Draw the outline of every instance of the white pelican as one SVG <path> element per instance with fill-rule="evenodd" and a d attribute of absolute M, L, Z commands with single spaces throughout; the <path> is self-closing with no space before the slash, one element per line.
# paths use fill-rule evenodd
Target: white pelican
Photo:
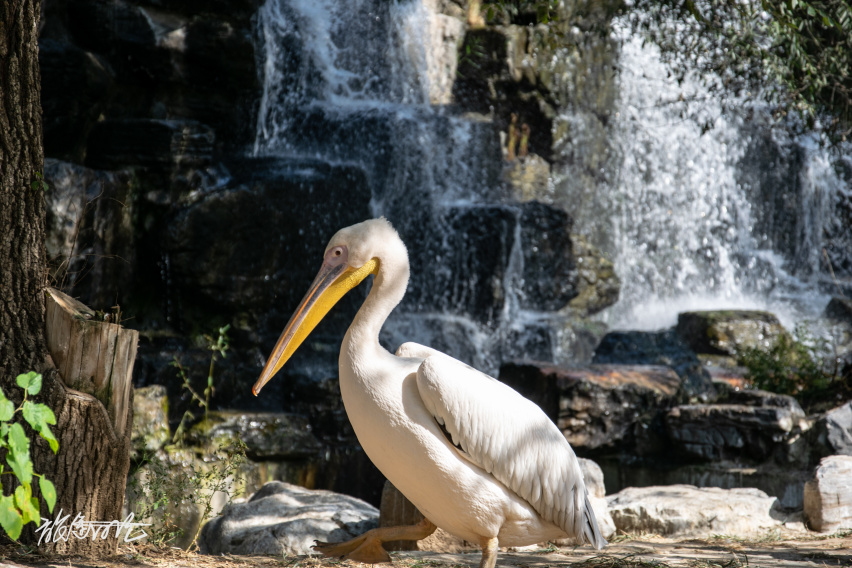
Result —
<path fill-rule="evenodd" d="M 379 332 L 387 317 L 403 297 L 410 277 L 407 249 L 388 221 L 381 217 L 340 230 L 327 245 L 321 270 L 284 330 L 253 389 L 255 395 L 274 376 L 322 318 L 341 297 L 371 274 L 375 275 L 373 287 L 344 336 L 339 359 L 340 387 L 345 409 L 362 448 L 377 467 L 426 517 L 418 526 L 376 528 L 346 543 L 316 545 L 323 554 L 372 563 L 390 561 L 380 543 L 391 540 L 420 540 L 433 532 L 436 526 L 482 547 L 481 568 L 495 567 L 497 546 L 523 546 L 566 537 L 600 548 L 605 545 L 587 495 L 578 460 L 566 439 L 539 407 L 504 384 L 434 349 L 406 342 L 392 355 L 379 344 Z"/>

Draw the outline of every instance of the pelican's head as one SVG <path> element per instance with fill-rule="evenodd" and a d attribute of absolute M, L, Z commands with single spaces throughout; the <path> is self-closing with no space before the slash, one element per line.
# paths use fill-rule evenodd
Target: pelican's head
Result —
<path fill-rule="evenodd" d="M 350 290 L 358 285 L 369 275 L 378 273 L 381 253 L 389 243 L 402 243 L 397 233 L 385 218 L 366 221 L 340 230 L 332 238 L 326 248 L 321 269 L 282 333 L 252 390 L 256 396 L 261 389 L 281 368 L 329 310 Z"/>

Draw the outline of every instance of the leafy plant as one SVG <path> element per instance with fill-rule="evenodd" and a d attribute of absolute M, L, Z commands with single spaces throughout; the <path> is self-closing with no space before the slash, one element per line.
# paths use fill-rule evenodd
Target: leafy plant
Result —
<path fill-rule="evenodd" d="M 182 379 L 184 389 L 188 390 L 192 398 L 204 411 L 204 416 L 206 420 L 210 401 L 215 392 L 213 381 L 213 372 L 217 354 L 223 358 L 227 357 L 226 352 L 229 348 L 229 339 L 227 335 L 230 325 L 228 324 L 218 329 L 218 336 L 214 339 L 212 335 L 203 334 L 206 344 L 206 348 L 212 352 L 207 379 L 207 385 L 202 396 L 192 387 L 186 370 L 177 357 L 173 357 L 172 365 L 178 369 L 178 377 Z M 196 416 L 188 409 L 184 414 L 173 438 L 173 443 L 178 443 L 182 441 L 187 424 L 194 420 Z"/>
<path fill-rule="evenodd" d="M 58 442 L 48 426 L 56 424 L 55 416 L 48 406 L 28 400 L 27 395 L 36 396 L 42 388 L 42 375 L 34 372 L 17 375 L 16 381 L 18 386 L 25 390 L 22 405 L 15 409 L 14 403 L 6 397 L 4 392 L 0 388 L 0 449 L 6 450 L 6 462 L 12 471 L 6 470 L 5 465 L 0 462 L 0 475 L 13 475 L 19 483 L 12 495 L 0 495 L 0 524 L 9 537 L 15 540 L 19 537 L 24 525 L 32 521 L 38 526 L 41 522 L 39 501 L 32 495 L 32 485 L 33 477 L 37 477 L 42 496 L 52 512 L 56 502 L 56 491 L 52 482 L 43 475 L 35 473 L 30 455 L 30 444 L 23 427 L 19 422 L 11 422 L 16 414 L 20 412 L 25 421 L 47 441 L 55 454 L 58 450 Z"/>
<path fill-rule="evenodd" d="M 747 370 L 746 378 L 757 388 L 796 397 L 806 407 L 816 402 L 852 394 L 852 380 L 843 374 L 837 357 L 827 340 L 813 336 L 802 326 L 798 326 L 793 337 L 782 335 L 767 349 L 753 348 L 744 348 L 738 352 L 738 359 Z"/>
<path fill-rule="evenodd" d="M 35 172 L 34 175 L 36 179 L 31 183 L 31 188 L 36 191 L 40 190 L 46 193 L 49 189 L 49 184 L 45 180 L 43 174 L 40 172 Z"/>
<path fill-rule="evenodd" d="M 217 450 L 206 456 L 204 466 L 196 466 L 192 460 L 174 460 L 184 463 L 173 463 L 169 458 L 163 459 L 155 455 L 144 456 L 145 471 L 137 471 L 128 482 L 130 488 L 138 497 L 135 514 L 141 518 L 153 520 L 148 541 L 159 546 L 170 543 L 183 536 L 187 520 L 178 508 L 187 504 L 195 505 L 199 510 L 200 520 L 192 541 L 194 546 L 201 528 L 213 512 L 213 500 L 217 493 L 227 494 L 229 504 L 237 488 L 244 483 L 243 472 L 246 463 L 245 446 L 241 439 L 232 442 L 219 444 Z M 178 376 L 198 407 L 203 408 L 206 420 L 211 398 L 215 394 L 214 381 L 215 361 L 220 357 L 224 358 L 229 347 L 227 332 L 231 326 L 227 325 L 219 328 L 216 336 L 204 335 L 207 349 L 212 352 L 205 389 L 201 395 L 191 386 L 188 371 L 175 356 L 172 365 L 178 369 Z M 182 449 L 186 428 L 196 417 L 188 409 L 184 414 L 173 438 L 174 445 L 170 448 L 176 456 Z"/>

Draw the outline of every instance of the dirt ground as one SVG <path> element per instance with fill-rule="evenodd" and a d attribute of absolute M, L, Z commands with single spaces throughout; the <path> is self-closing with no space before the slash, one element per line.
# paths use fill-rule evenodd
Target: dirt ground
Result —
<path fill-rule="evenodd" d="M 756 540 L 742 540 L 721 535 L 708 540 L 674 540 L 651 536 L 637 537 L 619 537 L 602 551 L 595 551 L 587 547 L 568 549 L 551 548 L 520 552 L 500 552 L 498 563 L 499 568 L 739 568 L 852 567 L 852 530 L 825 537 L 806 536 L 787 538 L 772 535 Z M 178 549 L 157 549 L 146 546 L 121 547 L 119 555 L 105 559 L 90 559 L 75 557 L 48 557 L 24 553 L 21 549 L 7 548 L 0 551 L 0 568 L 34 567 L 45 568 L 246 568 L 252 567 L 313 568 L 362 568 L 363 564 L 302 556 L 273 557 L 269 556 L 208 556 L 185 552 Z M 476 568 L 480 554 L 447 554 L 428 552 L 392 552 L 394 568 Z"/>

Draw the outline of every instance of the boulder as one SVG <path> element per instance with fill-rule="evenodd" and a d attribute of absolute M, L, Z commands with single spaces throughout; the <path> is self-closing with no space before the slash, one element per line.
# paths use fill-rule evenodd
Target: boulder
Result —
<path fill-rule="evenodd" d="M 377 526 L 379 511 L 368 503 L 352 497 L 324 490 L 311 490 L 278 481 L 273 481 L 266 484 L 246 502 L 229 506 L 222 515 L 212 520 L 203 527 L 198 543 L 201 553 L 210 554 L 275 555 L 273 556 L 311 554 L 314 541 L 341 542 L 355 537 Z"/>
<path fill-rule="evenodd" d="M 521 228 L 520 232 L 523 258 L 523 278 L 521 282 L 521 308 L 539 311 L 556 311 L 563 307 L 577 295 L 576 281 L 577 275 L 570 232 L 573 222 L 570 216 L 564 211 L 537 201 L 532 201 L 522 205 L 519 221 Z"/>
<path fill-rule="evenodd" d="M 704 402 L 713 400 L 717 395 L 710 376 L 704 368 L 693 350 L 682 341 L 674 330 L 657 332 L 623 331 L 610 332 L 602 339 L 595 352 L 592 362 L 599 364 L 642 365 L 665 365 L 672 368 L 683 380 L 682 387 L 682 396 L 690 400 L 694 399 Z"/>
<path fill-rule="evenodd" d="M 213 449 L 237 439 L 242 441 L 246 446 L 246 455 L 255 461 L 299 459 L 315 455 L 321 450 L 321 444 L 311 432 L 308 417 L 301 415 L 267 412 L 224 411 L 210 411 L 203 420 L 193 426 L 187 434 L 186 441 L 195 446 Z"/>
<path fill-rule="evenodd" d="M 776 506 L 777 500 L 754 488 L 722 489 L 713 487 L 699 488 L 689 485 L 670 485 L 672 486 L 630 487 L 607 498 L 610 513 L 618 531 L 637 534 L 657 534 L 663 536 L 677 538 L 691 537 L 704 538 L 719 534 L 735 535 L 739 537 L 758 536 L 782 526 L 786 517 Z"/>
<path fill-rule="evenodd" d="M 852 402 L 848 402 L 827 412 L 816 420 L 810 433 L 810 442 L 817 458 L 833 455 L 841 455 L 852 456 Z"/>
<path fill-rule="evenodd" d="M 798 457 L 789 455 L 789 447 L 808 426 L 804 413 L 792 397 L 781 397 L 781 405 L 770 404 L 778 395 L 769 394 L 764 400 L 758 397 L 757 401 L 767 403 L 758 405 L 734 404 L 687 405 L 675 407 L 665 416 L 665 423 L 674 449 L 687 458 L 709 461 L 727 459 L 755 463 L 774 456 L 781 461 Z"/>
<path fill-rule="evenodd" d="M 804 515 L 810 529 L 821 532 L 830 532 L 843 528 L 848 529 L 852 528 L 852 456 L 830 456 L 822 459 L 815 471 L 813 478 L 805 484 L 804 493 Z"/>
<path fill-rule="evenodd" d="M 658 411 L 674 404 L 682 382 L 674 371 L 663 366 L 591 365 L 587 367 L 563 368 L 527 362 L 504 363 L 498 378 L 538 404 L 562 431 L 573 447 L 587 451 L 608 448 L 629 446 L 633 449 L 637 428 L 642 429 L 643 443 L 647 443 L 648 428 Z"/>
<path fill-rule="evenodd" d="M 132 450 L 136 453 L 154 452 L 165 446 L 171 439 L 168 418 L 168 400 L 165 387 L 161 385 L 153 385 L 135 389 L 133 403 Z"/>
<path fill-rule="evenodd" d="M 736 356 L 739 351 L 748 348 L 768 349 L 780 337 L 788 334 L 774 314 L 762 311 L 728 310 L 726 311 L 708 311 L 686 312 L 679 314 L 676 330 L 679 337 L 697 353 Z"/>

